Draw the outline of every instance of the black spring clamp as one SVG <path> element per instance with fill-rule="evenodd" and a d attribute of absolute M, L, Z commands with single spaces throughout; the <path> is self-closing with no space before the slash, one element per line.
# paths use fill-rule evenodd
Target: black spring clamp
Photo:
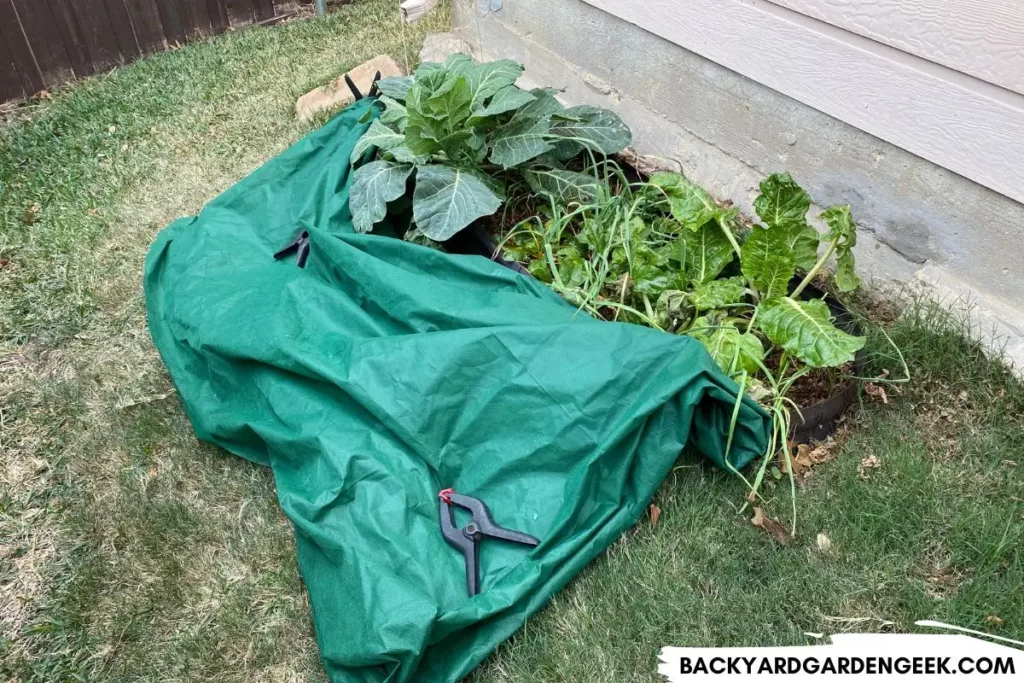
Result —
<path fill-rule="evenodd" d="M 439 493 L 440 522 L 443 536 L 448 543 L 463 552 L 466 566 L 467 591 L 471 597 L 479 593 L 479 573 L 478 544 L 480 540 L 486 537 L 517 543 L 533 547 L 540 543 L 539 539 L 527 534 L 517 531 L 505 529 L 494 522 L 486 505 L 479 499 L 469 496 L 455 493 L 453 489 L 448 488 Z M 463 528 L 456 527 L 453 505 L 471 511 L 473 520 Z"/>
<path fill-rule="evenodd" d="M 355 100 L 361 100 L 364 96 L 361 92 L 348 73 L 344 74 L 344 80 L 353 95 Z M 381 71 L 377 70 L 371 84 L 367 97 L 374 97 L 379 94 L 379 90 L 377 83 L 382 77 Z"/>
<path fill-rule="evenodd" d="M 290 244 L 273 255 L 274 260 L 280 260 L 291 254 L 296 254 L 296 265 L 303 269 L 309 254 L 310 243 L 308 231 L 302 230 L 296 238 Z"/>

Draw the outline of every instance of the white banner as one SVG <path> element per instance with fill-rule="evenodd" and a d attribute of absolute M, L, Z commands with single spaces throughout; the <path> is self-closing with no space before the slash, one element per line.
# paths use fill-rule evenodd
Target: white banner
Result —
<path fill-rule="evenodd" d="M 1024 681 L 1024 651 L 965 635 L 943 634 L 838 634 L 831 636 L 831 644 L 784 647 L 693 648 L 689 647 L 665 647 L 660 651 L 658 672 L 674 683 L 688 683 L 701 680 L 790 681 L 795 683 L 834 679 L 852 683 L 864 683 L 893 680 L 910 681 L 950 677 L 959 683 L 978 681 Z M 922 625 L 941 626 L 936 622 L 918 622 Z M 968 630 L 941 624 L 942 627 L 963 631 Z"/>

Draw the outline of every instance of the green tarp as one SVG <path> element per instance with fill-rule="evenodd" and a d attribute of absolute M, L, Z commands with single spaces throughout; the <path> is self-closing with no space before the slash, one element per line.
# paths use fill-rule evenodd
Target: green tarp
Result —
<path fill-rule="evenodd" d="M 720 465 L 737 387 L 720 372 L 697 341 L 639 327 L 595 321 L 566 303 L 541 284 L 478 256 L 451 255 L 386 236 L 354 234 L 347 206 L 351 148 L 367 126 L 358 122 L 369 105 L 360 101 L 212 201 L 197 217 L 180 219 L 160 233 L 146 261 L 145 288 L 151 333 L 199 437 L 273 470 L 280 504 L 294 525 L 301 572 L 308 590 L 323 661 L 332 681 L 458 681 L 515 631 L 579 571 L 639 519 L 655 491 L 686 444 Z M 486 540 L 481 551 L 481 594 L 467 598 L 463 557 L 444 541 L 439 528 L 437 493 L 448 486 L 487 502 L 497 523 L 541 538 L 536 549 Z M 742 467 L 766 446 L 767 416 L 745 399 L 739 418 L 731 462 Z M 293 239 L 300 227 L 309 230 L 312 251 L 305 269 L 271 255 Z"/>

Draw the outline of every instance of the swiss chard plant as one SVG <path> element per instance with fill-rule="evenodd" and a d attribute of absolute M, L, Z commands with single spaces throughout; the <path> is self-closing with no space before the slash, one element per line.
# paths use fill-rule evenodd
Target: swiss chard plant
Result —
<path fill-rule="evenodd" d="M 624 184 L 592 202 L 565 207 L 562 202 L 552 202 L 547 209 L 548 218 L 525 221 L 509 236 L 504 247 L 507 255 L 523 261 L 536 276 L 551 283 L 566 298 L 600 316 L 636 321 L 667 331 L 697 337 L 730 376 L 755 375 L 773 347 L 801 366 L 801 371 L 848 364 L 865 341 L 834 326 L 826 301 L 802 295 L 829 262 L 835 259 L 834 289 L 847 293 L 859 287 L 852 249 L 856 242 L 856 226 L 848 206 L 832 206 L 819 216 L 829 228 L 823 236 L 806 221 L 812 199 L 788 174 L 775 174 L 763 181 L 755 207 L 761 222 L 741 229 L 735 209 L 720 206 L 704 189 L 677 173 L 655 173 L 647 182 Z"/>
<path fill-rule="evenodd" d="M 682 329 L 703 342 L 717 362 L 730 374 L 756 374 L 766 357 L 765 342 L 781 349 L 783 359 L 801 363 L 801 374 L 813 368 L 838 367 L 853 360 L 855 354 L 865 341 L 834 326 L 828 305 L 821 299 L 800 296 L 833 256 L 837 259 L 833 283 L 839 292 L 849 292 L 859 287 L 852 249 L 856 242 L 856 227 L 848 206 L 832 206 L 819 216 L 829 228 L 823 237 L 806 221 L 812 198 L 787 174 L 775 174 L 763 181 L 754 207 L 761 221 L 739 238 L 734 228 L 735 211 L 718 206 L 705 190 L 676 173 L 658 173 L 649 182 L 664 193 L 672 219 L 664 223 L 675 236 L 664 252 L 679 268 L 674 284 L 684 284 L 680 289 L 667 288 L 659 293 L 656 311 L 663 318 L 670 305 L 687 310 L 691 316 Z M 718 278 L 735 261 L 739 261 L 739 275 Z M 798 269 L 803 271 L 801 280 L 791 288 Z"/>
<path fill-rule="evenodd" d="M 809 286 L 834 262 L 829 288 L 846 294 L 859 286 L 852 249 L 856 243 L 856 226 L 848 206 L 832 206 L 818 216 L 827 229 L 821 234 L 807 220 L 812 198 L 787 174 L 774 174 L 763 181 L 754 206 L 760 222 L 743 223 L 735 209 L 717 203 L 708 192 L 678 173 L 655 173 L 647 181 L 631 182 L 613 162 L 607 161 L 594 171 L 601 180 L 593 199 L 567 203 L 560 197 L 549 197 L 540 215 L 520 223 L 506 236 L 503 246 L 506 256 L 519 261 L 573 304 L 600 318 L 638 323 L 700 340 L 717 364 L 775 417 L 768 455 L 751 486 L 756 494 L 768 463 L 780 450 L 788 464 L 792 401 L 788 395 L 797 381 L 811 373 L 833 373 L 852 362 L 866 340 L 837 327 L 821 291 Z"/>
<path fill-rule="evenodd" d="M 379 82 L 381 111 L 351 152 L 355 164 L 376 148 L 376 158 L 356 168 L 350 193 L 350 207 L 356 231 L 368 232 L 386 216 L 388 203 L 404 195 L 411 178 L 413 220 L 421 235 L 443 242 L 480 217 L 494 214 L 504 202 L 509 183 L 526 183 L 532 190 L 568 202 L 593 198 L 598 180 L 594 176 L 565 168 L 565 162 L 582 154 L 615 154 L 631 143 L 631 131 L 612 111 L 590 106 L 562 107 L 554 90 L 543 88 L 524 90 L 515 85 L 524 68 L 510 59 L 478 64 L 465 55 L 455 54 L 442 63 L 422 63 L 412 76 L 383 79 Z"/>

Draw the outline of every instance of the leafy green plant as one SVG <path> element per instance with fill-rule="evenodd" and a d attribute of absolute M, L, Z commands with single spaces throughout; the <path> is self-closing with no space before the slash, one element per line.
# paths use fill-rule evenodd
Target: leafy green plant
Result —
<path fill-rule="evenodd" d="M 547 209 L 548 220 L 535 219 L 519 225 L 504 246 L 509 257 L 527 261 L 529 269 L 572 301 L 603 317 L 602 307 L 616 320 L 623 315 L 666 331 L 688 334 L 701 340 L 718 363 L 734 377 L 746 369 L 751 375 L 774 346 L 807 369 L 838 367 L 852 360 L 865 341 L 835 327 L 825 301 L 800 296 L 831 259 L 836 257 L 835 289 L 847 293 L 858 286 L 852 249 L 856 239 L 856 225 L 847 206 L 829 208 L 819 216 L 831 228 L 823 237 L 806 221 L 811 199 L 788 174 L 774 174 L 763 182 L 755 206 L 762 222 L 748 229 L 740 228 L 736 210 L 718 205 L 704 189 L 677 173 L 656 173 L 645 183 L 605 182 L 592 202 L 563 209 L 561 202 L 552 201 Z M 790 286 L 799 270 L 803 272 L 798 284 Z"/>
<path fill-rule="evenodd" d="M 540 215 L 518 224 L 502 242 L 505 255 L 526 264 L 530 271 L 576 305 L 600 318 L 637 323 L 700 340 L 718 365 L 774 416 L 774 426 L 768 454 L 750 487 L 756 494 L 769 463 L 779 451 L 788 465 L 792 409 L 799 409 L 789 396 L 795 384 L 811 372 L 831 373 L 851 363 L 866 340 L 836 327 L 826 299 L 807 296 L 812 281 L 823 276 L 828 263 L 837 264 L 829 283 L 838 292 L 851 292 L 859 286 L 852 249 L 856 242 L 856 226 L 848 206 L 832 206 L 818 216 L 829 229 L 821 235 L 807 220 L 812 198 L 785 172 L 764 179 L 754 206 L 760 221 L 750 226 L 742 222 L 735 209 L 718 204 L 710 194 L 678 173 L 656 173 L 647 180 L 631 183 L 616 163 L 605 160 L 590 170 L 601 179 L 590 198 L 572 203 L 551 195 Z"/>
<path fill-rule="evenodd" d="M 613 112 L 592 106 L 563 107 L 551 89 L 524 90 L 514 85 L 524 68 L 510 59 L 478 64 L 466 56 L 457 53 L 442 63 L 422 63 L 412 76 L 380 80 L 382 110 L 356 145 L 351 158 L 355 164 L 374 148 L 378 157 L 356 169 L 350 195 L 350 206 L 356 231 L 367 232 L 386 215 L 388 203 L 404 195 L 410 177 L 415 185 L 412 195 L 413 220 L 423 236 L 442 242 L 477 219 L 495 213 L 504 201 L 509 184 L 524 183 L 534 190 L 565 202 L 593 197 L 596 177 L 565 168 L 564 162 L 583 153 L 613 155 L 631 142 L 631 132 Z"/>

